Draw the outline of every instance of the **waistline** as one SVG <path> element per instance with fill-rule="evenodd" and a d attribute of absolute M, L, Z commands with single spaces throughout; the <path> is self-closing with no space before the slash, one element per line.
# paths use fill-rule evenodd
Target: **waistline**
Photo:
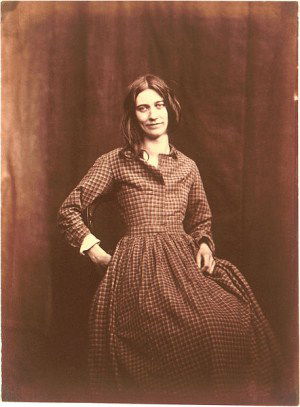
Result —
<path fill-rule="evenodd" d="M 174 224 L 155 224 L 135 225 L 127 227 L 124 236 L 130 236 L 146 234 L 151 233 L 156 233 L 160 232 L 169 233 L 186 233 L 184 229 L 182 224 L 178 223 Z"/>

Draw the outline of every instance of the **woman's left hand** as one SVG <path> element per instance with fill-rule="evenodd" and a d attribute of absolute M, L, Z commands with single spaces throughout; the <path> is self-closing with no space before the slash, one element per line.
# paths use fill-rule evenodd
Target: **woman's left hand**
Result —
<path fill-rule="evenodd" d="M 212 255 L 212 252 L 209 247 L 206 243 L 201 243 L 200 246 L 199 250 L 196 257 L 196 261 L 198 266 L 203 272 L 207 272 L 212 275 L 215 265 L 215 261 Z"/>

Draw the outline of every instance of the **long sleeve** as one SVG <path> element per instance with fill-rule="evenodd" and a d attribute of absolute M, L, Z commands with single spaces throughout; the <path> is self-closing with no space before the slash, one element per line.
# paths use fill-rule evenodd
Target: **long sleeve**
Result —
<path fill-rule="evenodd" d="M 58 212 L 58 226 L 60 230 L 64 235 L 67 241 L 74 247 L 80 247 L 85 237 L 91 233 L 89 229 L 85 224 L 83 220 L 82 213 L 96 198 L 111 191 L 113 187 L 114 180 L 107 153 L 98 158 L 88 172 L 63 203 Z"/>
<path fill-rule="evenodd" d="M 199 248 L 201 242 L 206 242 L 209 246 L 213 253 L 215 251 L 215 247 L 212 236 L 211 227 L 211 211 L 207 200 L 202 181 L 200 176 L 199 171 L 195 163 L 194 162 L 193 169 L 193 182 L 190 191 L 189 190 L 188 203 L 185 219 L 185 224 L 187 233 L 191 235 Z"/>

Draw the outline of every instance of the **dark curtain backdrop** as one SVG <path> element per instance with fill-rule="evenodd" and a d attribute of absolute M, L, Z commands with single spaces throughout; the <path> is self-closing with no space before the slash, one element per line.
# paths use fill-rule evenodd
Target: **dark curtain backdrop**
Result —
<path fill-rule="evenodd" d="M 122 144 L 119 128 L 125 87 L 136 77 L 145 73 L 154 73 L 165 79 L 175 90 L 183 106 L 183 121 L 172 143 L 196 161 L 200 169 L 214 217 L 214 232 L 218 256 L 230 260 L 240 268 L 252 286 L 282 345 L 287 367 L 286 404 L 296 403 L 297 385 L 297 291 L 296 200 L 297 196 L 296 169 L 297 148 L 296 131 L 297 2 L 69 2 L 2 2 L 3 164 L 3 206 L 2 229 L 3 234 L 2 281 L 3 399 L 14 401 L 84 401 L 87 318 L 90 302 L 99 278 L 88 260 L 66 245 L 55 227 L 58 207 L 99 155 Z"/>

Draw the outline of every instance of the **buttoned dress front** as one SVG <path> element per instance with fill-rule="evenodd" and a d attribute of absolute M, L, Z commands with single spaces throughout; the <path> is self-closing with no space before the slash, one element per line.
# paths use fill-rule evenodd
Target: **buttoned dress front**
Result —
<path fill-rule="evenodd" d="M 172 146 L 170 154 L 160 154 L 158 169 L 141 159 L 131 157 L 119 148 L 101 156 L 61 206 L 59 213 L 59 225 L 71 245 L 79 247 L 86 235 L 91 232 L 82 220 L 82 212 L 100 196 L 109 193 L 114 193 L 126 226 L 126 232 L 117 245 L 105 274 L 94 297 L 89 320 L 89 366 L 90 382 L 94 401 L 233 403 L 246 402 L 262 402 L 273 396 L 279 366 L 279 356 L 271 329 L 242 274 L 228 261 L 215 258 L 216 265 L 212 275 L 204 273 L 197 267 L 196 256 L 201 241 L 205 239 L 214 254 L 214 245 L 211 232 L 211 214 L 197 166 L 193 161 Z"/>

